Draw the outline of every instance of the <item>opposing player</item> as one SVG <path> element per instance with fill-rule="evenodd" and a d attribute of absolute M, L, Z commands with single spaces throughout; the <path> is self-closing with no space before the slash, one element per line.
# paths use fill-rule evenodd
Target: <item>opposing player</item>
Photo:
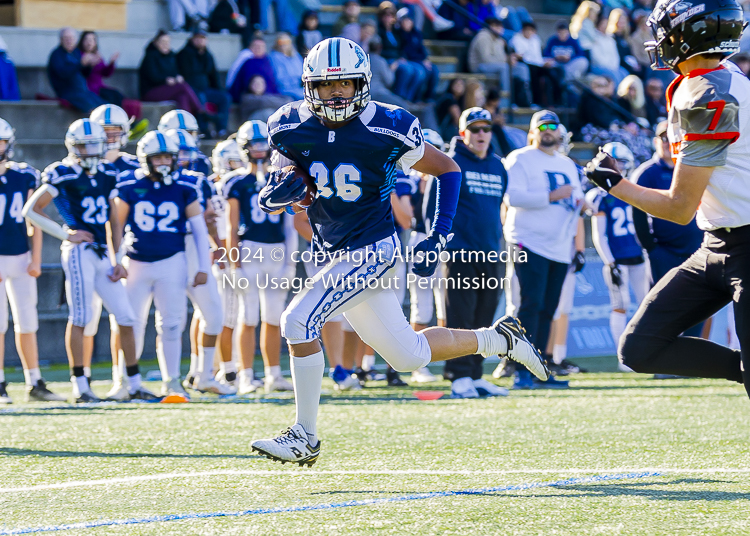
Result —
<path fill-rule="evenodd" d="M 13 128 L 4 120 L 0 118 L 0 404 L 12 402 L 7 392 L 4 371 L 5 335 L 8 328 L 8 301 L 13 314 L 16 347 L 22 363 L 26 386 L 26 399 L 38 401 L 62 401 L 66 399 L 49 391 L 41 375 L 38 362 L 37 332 L 38 328 L 37 299 L 37 278 L 41 274 L 42 232 L 27 225 L 23 216 L 23 206 L 36 188 L 39 178 L 39 172 L 26 164 L 11 161 L 15 137 Z M 29 233 L 33 247 L 29 248 Z"/>
<path fill-rule="evenodd" d="M 83 362 L 83 348 L 84 328 L 92 319 L 94 294 L 98 295 L 109 312 L 115 316 L 120 334 L 131 398 L 149 400 L 157 397 L 141 386 L 141 377 L 136 357 L 133 327 L 135 318 L 121 280 L 127 274 L 120 262 L 118 247 L 111 239 L 122 231 L 113 212 L 117 173 L 112 165 L 102 160 L 105 151 L 106 135 L 102 126 L 88 119 L 80 119 L 71 124 L 64 140 L 69 153 L 63 161 L 54 163 L 47 167 L 42 176 L 42 184 L 23 207 L 23 214 L 33 225 L 62 241 L 61 255 L 69 313 L 65 339 L 72 376 L 74 402 L 94 402 L 100 400 L 91 390 L 84 373 Z M 66 230 L 44 214 L 43 209 L 52 201 L 66 224 Z"/>
<path fill-rule="evenodd" d="M 632 289 L 639 305 L 650 288 L 650 274 L 641 245 L 637 241 L 633 218 L 633 209 L 630 205 L 598 188 L 594 188 L 585 195 L 592 217 L 592 234 L 595 247 L 604 264 L 603 276 L 609 290 L 611 307 L 610 318 L 610 329 L 616 346 L 627 324 L 627 312 L 630 305 L 630 289 Z M 632 153 L 622 142 L 607 143 L 601 150 L 614 158 L 619 172 L 627 178 L 634 170 L 634 158 Z"/>
<path fill-rule="evenodd" d="M 223 313 L 221 299 L 213 271 L 208 270 L 206 284 L 194 287 L 188 286 L 187 291 L 194 310 L 190 328 L 191 352 L 191 369 L 182 387 L 221 395 L 234 394 L 235 390 L 232 386 L 220 383 L 214 379 L 213 370 L 217 339 L 223 328 Z M 200 199 L 208 232 L 214 243 L 214 247 L 218 248 L 219 244 L 214 207 L 216 192 L 211 182 L 202 173 L 189 171 L 180 175 L 180 180 L 191 182 L 201 193 Z M 198 157 L 198 149 L 192 136 L 186 131 L 179 129 L 167 130 L 166 135 L 178 147 L 177 170 L 189 170 Z M 191 236 L 191 226 L 188 225 L 185 240 L 185 254 L 188 264 L 188 280 L 194 280 L 199 270 L 199 254 L 195 249 L 195 244 Z"/>
<path fill-rule="evenodd" d="M 409 325 L 395 295 L 385 280 L 392 278 L 397 242 L 390 202 L 396 167 L 399 162 L 406 173 L 412 168 L 434 176 L 439 183 L 438 212 L 428 237 L 414 248 L 421 256 L 412 269 L 418 275 L 431 276 L 448 239 L 456 207 L 461 175 L 458 166 L 448 157 L 424 141 L 419 121 L 404 109 L 370 101 L 370 60 L 359 45 L 344 38 L 330 38 L 314 46 L 305 60 L 302 78 L 306 99 L 283 106 L 269 120 L 269 135 L 274 152 L 272 161 L 278 169 L 261 193 L 260 206 L 270 214 L 304 199 L 307 194 L 305 179 L 294 167 L 284 167 L 295 164 L 314 177 L 317 191 L 308 212 L 317 248 L 331 255 L 329 263 L 293 300 L 282 316 L 282 333 L 289 343 L 297 412 L 296 423 L 277 437 L 253 441 L 252 448 L 274 460 L 312 465 L 321 453 L 316 422 L 325 360 L 318 338 L 326 320 L 342 312 L 360 336 L 398 371 L 411 372 L 432 363 L 474 353 L 485 355 L 507 355 L 527 366 L 544 381 L 549 377 L 539 352 L 529 343 L 516 319 L 503 317 L 490 328 L 459 330 L 435 327 L 417 333 Z"/>
<path fill-rule="evenodd" d="M 740 38 L 745 24 L 742 8 L 734 0 L 704 0 L 697 6 L 691 3 L 660 0 L 648 20 L 655 39 L 646 45 L 654 61 L 653 68 L 670 68 L 680 76 L 668 88 L 669 125 L 668 133 L 676 165 L 670 190 L 653 190 L 623 179 L 612 157 L 601 151 L 587 167 L 588 178 L 612 195 L 656 217 L 687 225 L 697 213 L 697 225 L 705 231 L 703 246 L 683 264 L 667 273 L 651 290 L 628 325 L 620 341 L 618 352 L 621 362 L 638 372 L 671 374 L 695 377 L 722 378 L 742 383 L 750 395 L 750 295 L 745 292 L 746 283 L 750 278 L 750 81 L 730 63 L 721 61 L 740 50 Z M 741 351 L 732 350 L 707 340 L 680 336 L 686 329 L 711 316 L 731 301 L 734 308 Z"/>
<path fill-rule="evenodd" d="M 264 386 L 266 393 L 293 390 L 292 384 L 282 376 L 280 364 L 281 338 L 280 322 L 289 288 L 289 282 L 295 276 L 295 265 L 291 253 L 297 249 L 297 234 L 294 228 L 293 214 L 266 214 L 258 204 L 259 192 L 266 182 L 265 172 L 270 151 L 266 125 L 259 121 L 248 121 L 240 127 L 236 139 L 241 154 L 247 166 L 228 174 L 223 193 L 227 200 L 227 249 L 230 261 L 237 275 L 247 280 L 248 284 L 242 296 L 240 339 L 240 353 L 243 369 L 252 369 L 255 351 L 255 335 L 256 327 L 260 321 L 260 346 L 265 368 Z M 249 379 L 245 373 L 242 378 L 242 393 L 248 392 Z M 244 224 L 240 232 L 240 221 Z"/>
<path fill-rule="evenodd" d="M 161 117 L 158 126 L 160 132 L 165 133 L 170 130 L 183 130 L 189 133 L 193 139 L 197 147 L 199 142 L 200 136 L 199 126 L 197 120 L 191 113 L 181 109 L 169 111 Z M 211 174 L 211 161 L 197 148 L 197 155 L 191 163 L 189 169 L 203 174 L 207 177 Z"/>
<path fill-rule="evenodd" d="M 194 182 L 182 180 L 189 172 L 175 170 L 178 148 L 170 138 L 159 132 L 149 132 L 137 143 L 137 156 L 142 168 L 122 175 L 116 191 L 115 206 L 118 229 L 125 227 L 129 234 L 127 248 L 128 263 L 127 296 L 136 316 L 135 322 L 137 351 L 139 358 L 143 350 L 145 331 L 152 299 L 156 307 L 157 353 L 163 381 L 162 394 L 187 396 L 180 382 L 180 365 L 182 346 L 182 336 L 187 314 L 186 290 L 189 284 L 195 287 L 205 284 L 210 267 L 208 235 L 200 199 L 201 195 Z M 185 239 L 189 221 L 198 258 L 198 270 L 192 282 L 188 278 L 188 265 L 185 254 Z M 119 249 L 122 233 L 113 235 L 114 246 Z M 202 379 L 204 367 L 213 365 L 212 361 L 208 365 L 204 361 L 198 372 Z"/>

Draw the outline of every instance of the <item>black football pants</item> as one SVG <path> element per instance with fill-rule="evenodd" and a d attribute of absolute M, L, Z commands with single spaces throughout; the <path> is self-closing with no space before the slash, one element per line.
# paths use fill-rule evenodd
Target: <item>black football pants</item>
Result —
<path fill-rule="evenodd" d="M 705 233 L 702 247 L 680 266 L 671 270 L 651 290 L 628 325 L 620 343 L 618 353 L 621 361 L 637 372 L 670 374 L 694 377 L 723 378 L 745 384 L 746 390 L 750 387 L 750 290 L 746 294 L 744 290 L 746 279 L 750 284 L 750 225 L 729 230 L 722 229 Z M 742 350 L 737 351 L 704 339 L 680 336 L 686 329 L 712 316 L 729 302 L 733 302 L 737 333 Z"/>

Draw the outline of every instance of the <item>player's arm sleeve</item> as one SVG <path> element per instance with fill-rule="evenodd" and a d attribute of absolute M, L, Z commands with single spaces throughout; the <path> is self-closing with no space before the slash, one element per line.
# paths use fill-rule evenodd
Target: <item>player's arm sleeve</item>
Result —
<path fill-rule="evenodd" d="M 69 234 L 56 222 L 35 210 L 35 206 L 38 201 L 46 192 L 54 198 L 58 195 L 58 190 L 50 184 L 45 183 L 40 188 L 36 190 L 23 207 L 22 214 L 31 224 L 54 237 L 62 241 L 68 240 Z"/>
<path fill-rule="evenodd" d="M 708 85 L 694 101 L 685 105 L 683 109 L 678 110 L 679 115 L 680 127 L 684 134 L 678 158 L 685 164 L 698 167 L 715 167 L 725 165 L 729 146 L 739 138 L 739 105 L 735 97 L 727 92 L 719 93 L 713 85 Z"/>
<path fill-rule="evenodd" d="M 608 244 L 608 240 L 606 234 L 606 215 L 596 215 L 591 217 L 592 229 L 592 238 L 596 249 L 603 262 L 608 265 L 613 264 L 615 261 Z"/>
<path fill-rule="evenodd" d="M 408 130 L 405 134 L 404 145 L 404 152 L 399 159 L 403 172 L 407 175 L 410 171 L 412 166 L 421 160 L 424 155 L 425 150 L 424 143 L 424 139 L 419 119 L 415 118 L 410 125 Z"/>
<path fill-rule="evenodd" d="M 538 191 L 534 191 L 530 189 L 528 174 L 523 165 L 515 155 L 511 154 L 506 160 L 506 165 L 508 176 L 508 187 L 504 197 L 505 202 L 508 206 L 527 209 L 543 208 L 549 205 L 549 192 L 545 189 Z"/>

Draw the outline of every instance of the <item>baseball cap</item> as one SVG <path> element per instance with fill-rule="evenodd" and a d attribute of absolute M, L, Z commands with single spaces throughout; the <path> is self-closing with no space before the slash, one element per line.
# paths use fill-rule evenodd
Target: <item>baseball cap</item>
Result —
<path fill-rule="evenodd" d="M 459 120 L 459 132 L 464 132 L 468 126 L 476 122 L 484 121 L 485 122 L 492 123 L 492 117 L 489 111 L 479 107 L 473 107 L 465 110 L 462 113 Z"/>
<path fill-rule="evenodd" d="M 530 124 L 530 130 L 535 130 L 540 126 L 546 124 L 560 124 L 560 120 L 556 113 L 548 110 L 542 110 L 535 113 L 532 117 Z"/>
<path fill-rule="evenodd" d="M 659 122 L 655 130 L 655 134 L 658 138 L 659 137 L 666 133 L 668 129 L 668 121 L 664 120 L 666 121 L 663 121 Z"/>

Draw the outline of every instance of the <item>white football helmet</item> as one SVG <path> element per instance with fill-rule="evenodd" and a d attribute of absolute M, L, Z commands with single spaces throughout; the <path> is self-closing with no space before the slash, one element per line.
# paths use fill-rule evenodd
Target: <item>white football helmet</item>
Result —
<path fill-rule="evenodd" d="M 425 141 L 429 143 L 438 149 L 438 150 L 443 151 L 445 144 L 444 140 L 438 132 L 434 130 L 430 129 L 423 129 L 422 133 Z"/>
<path fill-rule="evenodd" d="M 268 131 L 266 123 L 258 120 L 252 120 L 244 123 L 239 129 L 237 133 L 236 140 L 241 156 L 245 162 L 249 162 L 251 158 L 250 152 L 255 153 L 254 159 L 264 159 L 269 156 L 270 150 L 268 139 Z"/>
<path fill-rule="evenodd" d="M 164 132 L 174 129 L 181 129 L 189 132 L 197 144 L 199 137 L 199 127 L 196 119 L 190 112 L 180 109 L 172 110 L 162 116 L 157 127 L 159 131 Z"/>
<path fill-rule="evenodd" d="M 566 127 L 560 123 L 558 126 L 558 133 L 560 137 L 561 141 L 560 145 L 558 147 L 558 152 L 566 156 L 569 154 L 571 148 L 570 144 L 572 136 L 572 133 L 568 132 Z"/>
<path fill-rule="evenodd" d="M 69 152 L 69 156 L 78 162 L 83 169 L 90 170 L 96 169 L 106 151 L 106 147 L 107 137 L 103 127 L 87 118 L 83 118 L 72 123 L 68 129 L 65 138 L 65 144 Z"/>
<path fill-rule="evenodd" d="M 0 154 L 0 161 L 8 160 L 12 158 L 13 152 L 13 148 L 15 140 L 15 131 L 8 122 L 0 118 L 0 140 L 6 141 L 7 143 L 4 153 Z"/>
<path fill-rule="evenodd" d="M 219 142 L 213 150 L 211 160 L 214 173 L 221 176 L 230 171 L 242 167 L 243 162 L 238 145 L 235 139 L 231 139 Z"/>
<path fill-rule="evenodd" d="M 186 168 L 197 158 L 199 153 L 197 144 L 194 138 L 188 131 L 181 129 L 171 129 L 165 132 L 165 135 L 171 139 L 178 148 L 177 166 L 179 167 Z"/>
<path fill-rule="evenodd" d="M 610 142 L 602 147 L 602 151 L 610 155 L 617 161 L 620 172 L 626 176 L 632 171 L 635 166 L 634 156 L 631 150 L 625 145 L 619 142 Z"/>
<path fill-rule="evenodd" d="M 305 99 L 312 113 L 324 120 L 335 122 L 341 122 L 351 120 L 363 111 L 370 100 L 370 84 L 372 76 L 369 57 L 358 44 L 345 38 L 335 37 L 321 41 L 312 48 L 304 61 L 302 78 Z M 352 98 L 335 97 L 327 100 L 320 99 L 318 88 L 321 82 L 346 79 L 354 80 L 355 92 Z"/>
<path fill-rule="evenodd" d="M 163 133 L 158 131 L 150 131 L 138 142 L 136 150 L 136 155 L 142 170 L 147 174 L 158 178 L 168 185 L 171 184 L 171 174 L 175 169 L 179 148 L 171 138 Z M 171 165 L 162 165 L 154 167 L 149 160 L 151 156 L 167 154 L 172 156 Z"/>
<path fill-rule="evenodd" d="M 91 121 L 95 122 L 103 127 L 107 135 L 107 150 L 119 150 L 126 146 L 130 129 L 130 119 L 125 111 L 118 106 L 111 104 L 106 104 L 100 106 L 93 110 L 90 116 Z"/>

